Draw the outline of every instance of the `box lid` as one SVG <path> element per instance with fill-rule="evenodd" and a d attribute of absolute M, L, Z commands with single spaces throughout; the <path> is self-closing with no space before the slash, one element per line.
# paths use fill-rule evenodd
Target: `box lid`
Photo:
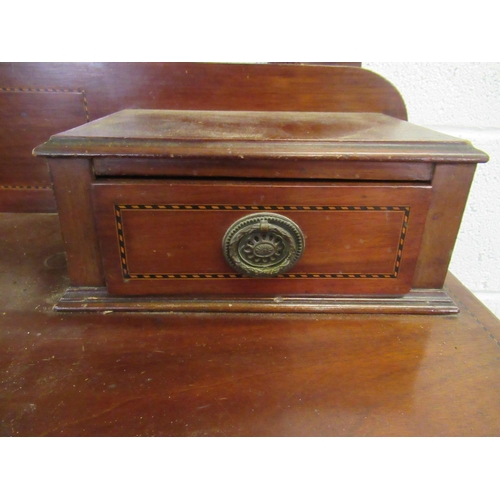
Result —
<path fill-rule="evenodd" d="M 167 157 L 172 158 L 262 158 L 362 161 L 414 161 L 478 163 L 488 161 L 488 156 L 475 148 L 468 141 L 440 133 L 379 113 L 295 112 L 146 110 L 124 110 L 50 137 L 49 141 L 35 148 L 34 155 L 52 157 L 71 156 Z"/>

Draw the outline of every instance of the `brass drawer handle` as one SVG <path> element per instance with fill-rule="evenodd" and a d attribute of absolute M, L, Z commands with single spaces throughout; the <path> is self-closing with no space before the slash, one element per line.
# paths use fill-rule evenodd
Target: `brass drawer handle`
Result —
<path fill-rule="evenodd" d="M 275 213 L 259 213 L 245 216 L 232 224 L 227 231 L 223 239 L 222 245 L 225 259 L 234 269 L 246 275 L 256 277 L 267 277 L 276 276 L 288 270 L 295 265 L 302 255 L 305 245 L 305 238 L 299 226 L 289 218 Z"/>

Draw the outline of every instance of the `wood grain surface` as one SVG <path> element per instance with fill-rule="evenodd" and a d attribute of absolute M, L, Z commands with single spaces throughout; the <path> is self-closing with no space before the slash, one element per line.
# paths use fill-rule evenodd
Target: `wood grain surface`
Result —
<path fill-rule="evenodd" d="M 34 155 L 48 156 L 66 244 L 72 286 L 96 287 L 103 286 L 103 266 L 109 295 L 188 297 L 194 299 L 220 296 L 257 297 L 281 295 L 405 295 L 412 289 L 442 289 L 476 163 L 487 161 L 489 157 L 465 140 L 442 134 L 381 113 L 359 112 L 236 110 L 148 110 L 126 109 L 56 135 L 34 149 Z M 237 280 L 223 258 L 220 249 L 224 234 L 235 220 L 237 210 L 241 218 L 253 211 L 291 212 L 306 233 L 307 251 L 291 274 L 271 280 Z M 398 225 L 396 210 L 405 211 L 403 223 Z M 348 210 L 363 212 L 363 217 L 347 216 Z M 186 174 L 186 181 L 168 179 L 171 167 L 174 179 Z M 422 233 L 425 241 L 419 254 Z"/>
<path fill-rule="evenodd" d="M 212 159 L 262 159 L 285 160 L 291 159 L 400 162 L 400 161 L 477 163 L 488 161 L 487 155 L 473 147 L 468 141 L 433 131 L 381 113 L 361 112 L 352 113 L 342 112 L 240 111 L 142 110 L 131 109 L 121 111 L 53 136 L 47 142 L 36 147 L 33 153 L 38 156 L 133 157 L 195 158 Z"/>
<path fill-rule="evenodd" d="M 1 239 L 0 384 L 0 431 L 3 436 L 500 436 L 500 322 L 449 274 L 445 285 L 462 309 L 454 316 L 370 315 L 200 314 L 77 313 L 63 314 L 53 312 L 52 306 L 69 284 L 57 215 L 2 214 L 0 218 Z"/>
<path fill-rule="evenodd" d="M 112 295 L 163 295 L 189 296 L 194 299 L 216 295 L 243 296 L 325 294 L 403 294 L 410 291 L 432 187 L 420 184 L 348 183 L 296 183 L 217 181 L 174 181 L 104 180 L 93 184 L 95 216 L 108 289 Z M 284 277 L 247 279 L 236 273 L 225 261 L 222 250 L 222 240 L 229 227 L 245 215 L 272 212 L 290 217 L 302 229 L 305 239 L 304 255 Z"/>
<path fill-rule="evenodd" d="M 385 79 L 374 73 L 348 63 L 349 67 L 301 64 L 145 63 L 96 63 L 13 62 L 0 64 L 0 185 L 9 187 L 0 191 L 0 210 L 5 211 L 55 211 L 49 174 L 44 161 L 30 155 L 33 148 L 54 134 L 126 108 L 189 109 L 226 110 L 230 109 L 291 111 L 296 110 L 319 111 L 374 111 L 406 119 L 405 105 L 398 91 Z M 36 190 L 28 189 L 36 185 Z"/>

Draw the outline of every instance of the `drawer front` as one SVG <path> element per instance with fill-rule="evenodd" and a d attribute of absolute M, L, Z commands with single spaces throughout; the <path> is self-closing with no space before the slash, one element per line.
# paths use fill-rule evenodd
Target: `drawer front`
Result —
<path fill-rule="evenodd" d="M 299 183 L 188 181 L 123 181 L 101 181 L 93 185 L 93 201 L 108 290 L 111 295 L 162 295 L 183 297 L 232 296 L 320 295 L 327 294 L 400 295 L 410 290 L 432 189 L 429 185 L 345 183 Z M 229 228 L 245 217 L 257 214 L 284 216 L 299 228 L 304 244 L 302 255 L 291 267 L 274 276 L 255 277 L 239 271 L 229 264 L 223 250 L 223 240 Z"/>

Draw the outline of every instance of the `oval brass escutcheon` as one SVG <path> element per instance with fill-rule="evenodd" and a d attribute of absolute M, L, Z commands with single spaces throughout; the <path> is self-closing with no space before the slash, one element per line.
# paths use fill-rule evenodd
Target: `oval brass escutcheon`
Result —
<path fill-rule="evenodd" d="M 305 246 L 305 238 L 299 226 L 289 218 L 275 213 L 259 213 L 245 216 L 232 224 L 227 231 L 223 239 L 222 245 L 225 259 L 234 269 L 246 275 L 257 277 L 276 276 L 292 268 L 301 257 Z"/>

